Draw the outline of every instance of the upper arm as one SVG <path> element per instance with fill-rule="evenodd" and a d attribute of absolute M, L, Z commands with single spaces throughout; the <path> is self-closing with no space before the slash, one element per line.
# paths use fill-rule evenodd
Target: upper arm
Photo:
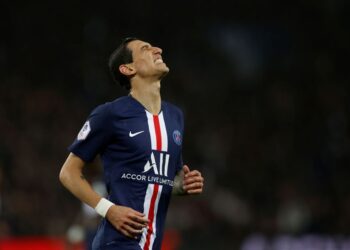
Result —
<path fill-rule="evenodd" d="M 68 177 L 70 175 L 78 173 L 81 173 L 84 166 L 85 166 L 85 162 L 79 157 L 72 153 L 70 153 L 67 158 L 61 169 L 60 174 L 60 179 L 61 181 Z"/>
<path fill-rule="evenodd" d="M 113 129 L 112 131 L 111 125 L 110 104 L 105 104 L 97 107 L 89 116 L 74 142 L 69 146 L 68 150 L 85 162 L 92 162 L 98 154 L 100 154 L 108 144 L 112 137 Z"/>

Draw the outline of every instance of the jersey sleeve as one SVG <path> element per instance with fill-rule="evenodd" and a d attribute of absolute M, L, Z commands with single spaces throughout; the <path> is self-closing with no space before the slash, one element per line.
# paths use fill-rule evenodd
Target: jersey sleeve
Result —
<path fill-rule="evenodd" d="M 68 148 L 68 150 L 76 155 L 86 162 L 90 162 L 94 160 L 97 155 L 102 152 L 105 146 L 106 146 L 112 135 L 111 128 L 111 124 L 110 113 L 108 103 L 103 105 L 99 106 L 95 109 L 91 113 L 78 134 L 75 140 Z"/>

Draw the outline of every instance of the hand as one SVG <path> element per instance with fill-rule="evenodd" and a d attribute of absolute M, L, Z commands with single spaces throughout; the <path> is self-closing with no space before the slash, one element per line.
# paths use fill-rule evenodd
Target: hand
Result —
<path fill-rule="evenodd" d="M 107 212 L 106 217 L 111 224 L 119 231 L 124 235 L 128 237 L 137 239 L 137 235 L 142 233 L 144 228 L 146 228 L 149 222 L 145 215 L 139 212 L 128 207 L 114 205 L 109 208 Z"/>
<path fill-rule="evenodd" d="M 197 170 L 190 171 L 189 167 L 186 165 L 184 165 L 183 168 L 184 177 L 183 178 L 183 189 L 186 193 L 191 194 L 198 194 L 202 193 L 204 184 L 204 179 L 201 175 L 201 173 Z"/>

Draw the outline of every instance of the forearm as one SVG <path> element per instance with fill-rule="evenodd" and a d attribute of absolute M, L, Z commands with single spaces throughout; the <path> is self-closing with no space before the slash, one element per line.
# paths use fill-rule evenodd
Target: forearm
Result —
<path fill-rule="evenodd" d="M 142 233 L 144 228 L 146 228 L 149 222 L 145 215 L 128 207 L 116 205 L 105 199 L 101 199 L 102 197 L 94 191 L 89 183 L 82 174 L 82 170 L 85 164 L 81 159 L 73 154 L 70 154 L 62 167 L 59 177 L 63 185 L 74 195 L 83 202 L 94 208 L 98 214 L 108 219 L 111 224 L 119 231 L 127 237 L 135 238 Z"/>
<path fill-rule="evenodd" d="M 67 159 L 62 168 L 59 176 L 60 180 L 64 187 L 65 187 L 75 196 L 81 201 L 87 204 L 93 208 L 95 208 L 98 203 L 102 197 L 97 193 L 93 190 L 89 182 L 85 178 L 82 170 L 85 163 L 79 158 L 73 154 L 70 154 Z"/>

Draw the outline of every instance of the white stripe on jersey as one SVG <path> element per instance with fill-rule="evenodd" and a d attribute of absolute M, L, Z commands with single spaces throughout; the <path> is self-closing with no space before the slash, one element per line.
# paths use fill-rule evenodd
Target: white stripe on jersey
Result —
<path fill-rule="evenodd" d="M 149 238 L 148 247 L 149 250 L 153 250 L 152 249 L 156 236 L 156 232 L 157 230 L 156 225 L 158 208 L 159 202 L 161 195 L 163 186 L 162 185 L 154 184 L 149 184 L 147 188 L 146 195 L 144 203 L 144 214 L 145 214 L 147 218 L 151 220 L 150 215 L 151 211 L 150 210 L 153 205 L 153 220 L 149 222 L 153 223 L 152 224 L 152 229 L 153 233 L 150 235 L 148 235 L 148 230 L 144 227 L 143 232 L 140 240 L 139 245 L 142 249 L 144 249 L 147 242 L 147 238 Z M 153 195 L 155 190 L 155 185 L 159 186 L 158 187 L 158 192 L 154 194 L 157 195 L 156 196 L 154 200 L 154 204 L 151 204 L 152 198 Z"/>
<path fill-rule="evenodd" d="M 147 219 L 149 216 L 150 204 L 154 188 L 154 184 L 149 184 L 147 188 L 146 194 L 144 202 L 144 213 Z M 143 231 L 139 244 L 142 250 L 146 242 L 147 230 L 147 228 L 144 228 Z"/>
<path fill-rule="evenodd" d="M 164 119 L 163 112 L 161 112 L 158 117 L 159 117 L 160 128 L 161 130 L 162 146 L 162 151 L 167 152 L 168 150 L 168 137 L 165 123 Z"/>
<path fill-rule="evenodd" d="M 156 135 L 154 123 L 153 119 L 153 115 L 146 110 L 145 110 L 147 117 L 149 130 L 151 142 L 151 148 L 152 150 L 156 150 L 157 149 L 156 140 Z"/>
<path fill-rule="evenodd" d="M 154 123 L 154 115 L 149 112 L 146 110 L 145 110 L 147 117 L 148 124 L 151 142 L 151 146 L 152 150 L 157 150 L 157 144 L 156 131 Z M 160 112 L 160 114 L 158 116 L 160 126 L 161 138 L 162 144 L 161 151 L 166 152 L 168 151 L 168 138 L 167 131 L 164 118 L 163 112 Z"/>
<path fill-rule="evenodd" d="M 156 237 L 156 226 L 158 206 L 160 198 L 162 191 L 163 186 L 161 185 L 159 185 L 159 189 L 157 195 L 157 196 L 154 207 L 154 213 L 153 228 L 153 232 L 155 232 L 151 235 L 150 242 L 149 250 L 151 250 L 153 249 L 153 245 Z"/>
<path fill-rule="evenodd" d="M 147 249 L 152 250 L 153 246 L 156 237 L 157 227 L 156 229 L 158 206 L 162 191 L 163 186 L 158 184 L 148 184 L 145 197 L 144 204 L 144 213 L 148 219 L 152 219 L 152 212 L 153 214 L 153 220 L 149 222 L 152 223 L 152 229 L 153 233 L 149 235 L 149 230 L 144 229 L 140 240 L 139 245 L 142 249 L 149 248 Z M 151 145 L 151 150 L 157 150 L 157 146 L 159 147 L 160 145 L 157 145 L 157 139 L 159 144 L 161 144 L 160 151 L 164 152 L 168 152 L 168 137 L 163 112 L 156 116 L 145 110 L 147 117 L 148 126 L 149 130 Z M 163 161 L 168 165 L 170 155 L 166 154 L 165 160 L 162 153 L 160 153 L 160 159 L 159 174 L 167 176 L 168 172 L 167 166 L 163 172 Z M 154 167 L 154 171 L 157 176 L 158 174 L 153 153 L 152 152 L 151 158 L 151 162 Z M 149 210 L 153 207 L 153 211 Z M 156 120 L 157 124 L 154 124 Z M 158 125 L 158 120 L 159 122 L 159 128 Z M 155 185 L 157 185 L 156 189 Z"/>

